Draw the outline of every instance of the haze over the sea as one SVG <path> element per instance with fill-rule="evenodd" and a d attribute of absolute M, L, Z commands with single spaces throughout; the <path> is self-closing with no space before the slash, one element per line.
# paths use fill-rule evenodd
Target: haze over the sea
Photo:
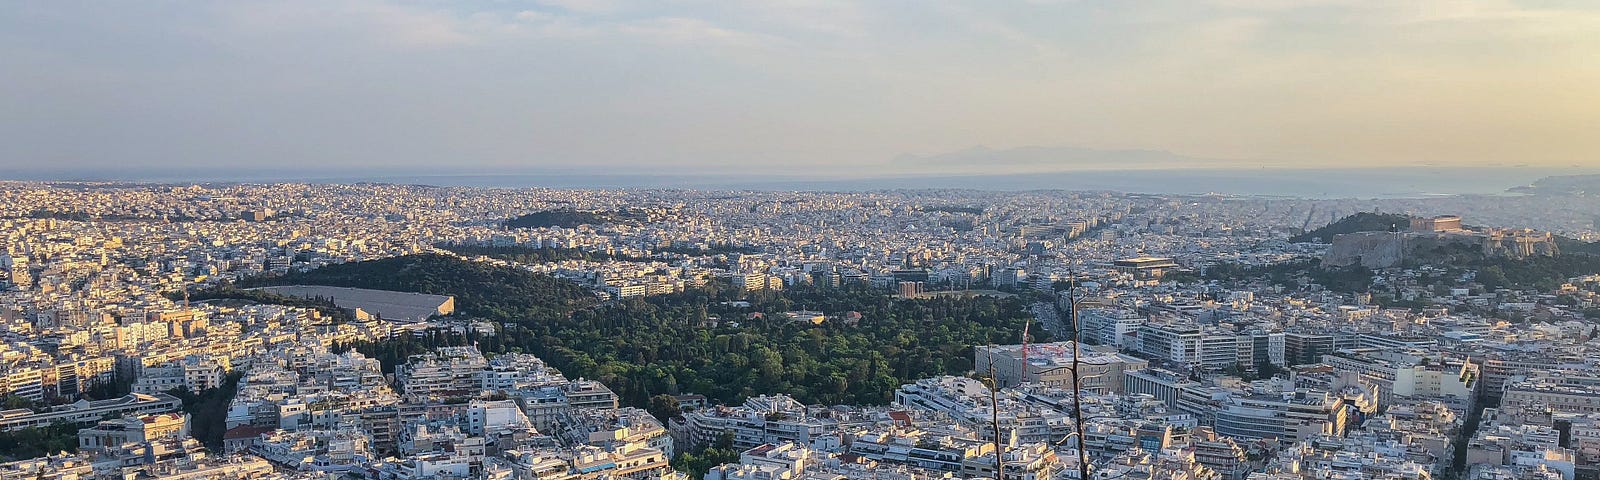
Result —
<path fill-rule="evenodd" d="M 839 177 L 787 175 L 697 174 L 621 174 L 602 172 L 561 171 L 470 173 L 443 175 L 427 172 L 341 171 L 312 173 L 278 170 L 191 170 L 10 173 L 0 171 L 2 177 L 29 180 L 110 181 L 169 183 L 214 182 L 288 182 L 343 183 L 370 182 L 448 186 L 507 188 L 539 187 L 572 189 L 657 188 L 716 190 L 797 190 L 852 191 L 895 189 L 1058 190 L 1186 194 L 1215 193 L 1238 195 L 1313 198 L 1405 198 L 1444 195 L 1506 195 L 1511 188 L 1532 184 L 1542 178 L 1585 172 L 1571 169 L 1526 167 L 1399 167 L 1395 168 L 1256 169 L 1221 169 L 1091 170 L 1026 174 Z"/>

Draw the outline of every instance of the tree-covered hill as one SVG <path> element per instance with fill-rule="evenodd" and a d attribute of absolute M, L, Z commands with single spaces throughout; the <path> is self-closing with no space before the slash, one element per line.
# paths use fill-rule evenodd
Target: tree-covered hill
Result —
<path fill-rule="evenodd" d="M 1549 292 L 1556 289 L 1569 278 L 1600 274 L 1600 255 L 1585 253 L 1563 253 L 1554 257 L 1538 256 L 1520 259 L 1485 256 L 1473 249 L 1441 249 L 1422 253 L 1419 260 L 1407 263 L 1411 267 L 1426 265 L 1442 269 L 1445 273 L 1422 280 L 1449 287 L 1466 285 L 1447 281 L 1473 272 L 1474 281 L 1490 291 L 1500 288 L 1533 289 Z M 1306 283 L 1314 283 L 1340 293 L 1371 292 L 1374 271 L 1359 266 L 1343 267 L 1325 267 L 1314 259 L 1261 266 L 1249 266 L 1225 263 L 1209 267 L 1203 279 L 1228 283 L 1259 281 L 1296 288 Z"/>
<path fill-rule="evenodd" d="M 273 277 L 259 277 L 242 281 L 240 286 L 287 285 L 321 285 L 412 292 L 455 296 L 457 309 L 466 314 L 506 321 L 544 319 L 567 315 L 574 310 L 594 305 L 598 300 L 586 289 L 570 282 L 516 268 L 491 265 L 439 254 L 422 254 L 332 265 L 306 272 Z"/>
<path fill-rule="evenodd" d="M 506 228 L 533 228 L 552 227 L 575 228 L 581 225 L 597 225 L 609 223 L 637 223 L 644 219 L 643 214 L 633 210 L 605 211 L 587 211 L 567 209 L 534 212 L 508 219 L 501 224 Z"/>
<path fill-rule="evenodd" d="M 1563 254 L 1571 254 L 1600 255 L 1600 242 L 1588 242 L 1568 237 L 1557 235 L 1555 238 L 1559 251 Z"/>
<path fill-rule="evenodd" d="M 330 298 L 305 298 L 276 294 L 268 291 L 243 289 L 233 285 L 225 284 L 202 290 L 187 292 L 177 291 L 165 292 L 164 296 L 173 301 L 239 300 L 252 303 L 274 304 L 315 310 L 335 323 L 342 323 L 354 319 L 349 312 L 338 307 Z"/>
<path fill-rule="evenodd" d="M 615 390 L 626 404 L 645 408 L 651 395 L 697 392 L 730 404 L 756 394 L 787 393 L 806 403 L 888 403 L 898 385 L 929 376 L 964 373 L 972 369 L 972 345 L 990 343 L 1016 343 L 1029 316 L 1024 299 L 983 297 L 898 300 L 880 291 L 863 288 L 800 288 L 777 292 L 743 292 L 718 282 L 682 293 L 597 304 L 583 287 L 515 268 L 486 265 L 441 255 L 421 255 L 330 266 L 310 272 L 271 279 L 272 283 L 317 284 L 455 295 L 459 310 L 502 323 L 499 335 L 474 339 L 485 352 L 521 351 L 536 354 L 571 377 L 596 378 Z M 379 358 L 405 358 L 388 350 L 413 350 L 418 340 L 407 337 L 392 343 L 356 347 Z M 798 309 L 823 311 L 829 319 L 821 324 L 791 321 L 782 313 Z M 1033 330 L 1036 342 L 1049 339 L 1041 329 Z"/>
<path fill-rule="evenodd" d="M 538 248 L 520 245 L 502 246 L 493 246 L 443 243 L 434 245 L 438 248 L 469 257 L 479 255 L 497 259 L 527 264 L 535 264 L 573 260 L 578 260 L 602 262 L 611 260 L 640 262 L 655 261 L 661 259 L 609 254 L 604 252 L 590 251 L 578 248 Z"/>
<path fill-rule="evenodd" d="M 1410 217 L 1402 214 L 1388 214 L 1369 212 L 1361 212 L 1343 218 L 1330 224 L 1290 238 L 1289 241 L 1295 243 L 1310 242 L 1316 238 L 1323 242 L 1330 242 L 1335 235 L 1363 232 L 1378 232 L 1389 231 L 1393 228 L 1406 229 L 1410 226 Z"/>

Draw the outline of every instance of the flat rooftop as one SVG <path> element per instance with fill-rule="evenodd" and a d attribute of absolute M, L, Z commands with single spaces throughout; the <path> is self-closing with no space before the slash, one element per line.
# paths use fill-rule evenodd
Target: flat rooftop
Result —
<path fill-rule="evenodd" d="M 358 308 L 389 320 L 407 322 L 417 322 L 424 321 L 434 315 L 446 315 L 454 312 L 454 300 L 453 296 L 342 287 L 307 285 L 261 287 L 255 289 L 289 297 L 310 298 L 322 297 L 331 299 L 338 307 L 348 309 Z"/>

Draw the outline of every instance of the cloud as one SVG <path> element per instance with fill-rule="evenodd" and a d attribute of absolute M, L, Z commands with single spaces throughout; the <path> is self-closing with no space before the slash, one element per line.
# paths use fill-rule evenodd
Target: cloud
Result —
<path fill-rule="evenodd" d="M 624 23 L 616 25 L 617 31 L 671 42 L 692 43 L 713 42 L 730 45 L 752 46 L 781 41 L 778 37 L 727 29 L 702 19 L 678 17 L 669 17 Z"/>
<path fill-rule="evenodd" d="M 622 8 L 621 3 L 615 0 L 537 0 L 540 5 L 558 8 L 570 12 L 588 14 L 600 14 L 613 13 Z"/>
<path fill-rule="evenodd" d="M 890 170 L 897 153 L 952 151 L 983 143 L 1002 149 L 1031 145 L 1160 150 L 1193 157 L 1262 159 L 1301 164 L 1494 163 L 1513 157 L 1520 163 L 1592 162 L 1600 141 L 1583 129 L 1600 121 L 1600 37 L 1600 10 L 1498 1 L 1382 0 L 929 1 L 912 4 L 826 0 L 709 1 L 553 0 L 518 2 L 491 0 L 242 0 L 195 7 L 148 3 L 97 5 L 51 2 L 18 5 L 0 12 L 0 141 L 9 146 L 0 167 L 45 159 L 77 165 L 252 163 L 318 166 L 442 165 L 493 168 L 579 164 L 663 168 Z"/>
<path fill-rule="evenodd" d="M 250 35 L 259 38 L 281 38 L 287 36 L 324 34 L 329 32 L 352 33 L 357 35 L 336 38 L 347 41 L 360 41 L 388 47 L 453 47 L 473 44 L 477 40 L 470 32 L 464 31 L 461 16 L 449 11 L 397 5 L 375 0 L 329 0 L 325 1 L 290 1 L 278 2 L 250 1 L 232 2 L 218 8 L 220 25 L 230 30 L 225 35 Z"/>

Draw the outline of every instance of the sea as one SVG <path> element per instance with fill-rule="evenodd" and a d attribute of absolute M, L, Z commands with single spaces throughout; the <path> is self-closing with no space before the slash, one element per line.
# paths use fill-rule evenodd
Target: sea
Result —
<path fill-rule="evenodd" d="M 1165 194 L 1222 194 L 1227 195 L 1306 198 L 1415 198 L 1457 195 L 1517 195 L 1507 189 L 1528 185 L 1544 177 L 1600 173 L 1600 169 L 1516 167 L 1263 168 L 1255 169 L 1217 168 L 1116 170 L 1093 170 L 1021 174 L 965 175 L 881 175 L 854 177 L 814 177 L 790 175 L 710 174 L 614 174 L 562 171 L 449 174 L 410 172 L 352 171 L 317 174 L 253 171 L 186 171 L 182 170 L 113 172 L 99 171 L 92 174 L 0 171 L 0 180 L 111 181 L 169 184 L 180 183 L 264 183 L 275 182 L 354 183 L 363 182 L 463 187 L 511 188 L 748 190 L 759 191 L 861 191 L 918 189 L 959 189 L 1005 191 L 1057 190 Z"/>

